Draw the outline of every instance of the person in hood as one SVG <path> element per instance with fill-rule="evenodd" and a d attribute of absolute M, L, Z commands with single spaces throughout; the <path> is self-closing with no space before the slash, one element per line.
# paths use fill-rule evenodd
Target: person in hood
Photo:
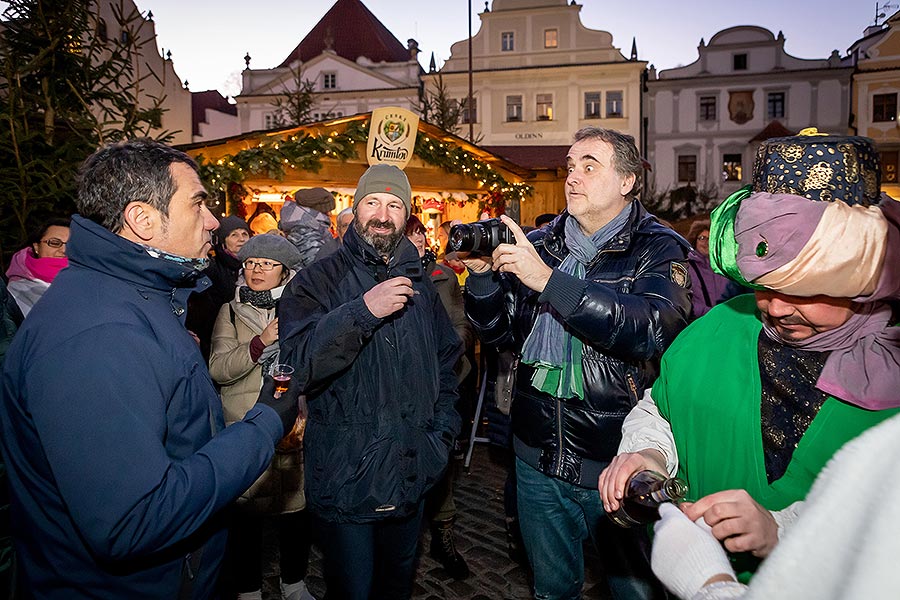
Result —
<path fill-rule="evenodd" d="M 298 413 L 296 385 L 276 399 L 273 379 L 268 378 L 254 406 L 236 423 L 225 429 L 220 400 L 197 345 L 183 325 L 188 295 L 208 287 L 209 281 L 202 271 L 217 222 L 205 205 L 207 194 L 199 178 L 196 163 L 186 154 L 150 139 L 138 139 L 104 146 L 88 158 L 81 168 L 77 204 L 80 215 L 73 216 L 67 251 L 70 263 L 24 321 L 4 359 L 0 405 L 0 443 L 9 478 L 12 531 L 20 567 L 18 577 L 26 597 L 56 599 L 203 599 L 213 597 L 226 537 L 221 511 L 254 482 L 272 460 L 275 444 L 292 428 Z"/>
<path fill-rule="evenodd" d="M 333 195 L 322 187 L 299 190 L 294 196 L 294 201 L 285 201 L 280 216 L 280 229 L 299 252 L 301 257 L 299 267 L 303 268 L 338 249 L 340 242 L 332 236 L 329 214 L 335 207 L 335 201 Z"/>
<path fill-rule="evenodd" d="M 7 288 L 10 294 L 16 301 L 23 315 L 27 316 L 33 306 L 49 287 L 58 273 L 67 266 L 66 249 L 70 233 L 70 218 L 58 218 L 47 221 L 30 235 L 28 245 L 14 254 L 6 274 L 9 281 Z"/>
<path fill-rule="evenodd" d="M 281 359 L 295 367 L 295 375 L 307 395 L 309 414 L 305 440 L 306 493 L 323 556 L 328 596 L 345 600 L 364 600 L 372 597 L 402 599 L 411 597 L 424 494 L 439 481 L 447 465 L 450 449 L 461 425 L 455 409 L 457 378 L 454 368 L 463 348 L 431 279 L 423 271 L 418 252 L 404 234 L 411 207 L 411 188 L 404 172 L 391 165 L 373 165 L 360 178 L 354 200 L 355 218 L 339 250 L 297 273 L 278 305 Z"/>

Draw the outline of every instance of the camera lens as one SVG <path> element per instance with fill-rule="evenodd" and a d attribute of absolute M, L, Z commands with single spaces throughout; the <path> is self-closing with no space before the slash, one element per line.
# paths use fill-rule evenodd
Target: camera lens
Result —
<path fill-rule="evenodd" d="M 476 235 L 473 224 L 459 224 L 452 227 L 448 237 L 448 247 L 450 251 L 457 252 L 470 252 L 476 245 Z"/>

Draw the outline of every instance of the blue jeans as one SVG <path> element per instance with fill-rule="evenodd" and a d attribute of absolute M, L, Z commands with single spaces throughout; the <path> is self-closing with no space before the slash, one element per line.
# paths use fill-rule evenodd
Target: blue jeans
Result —
<path fill-rule="evenodd" d="M 402 518 L 390 518 L 369 523 L 338 523 L 314 518 L 317 542 L 323 553 L 325 576 L 328 600 L 407 600 L 411 597 L 415 572 L 415 559 L 422 515 L 422 502 L 417 513 Z"/>
<path fill-rule="evenodd" d="M 666 593 L 650 571 L 648 557 L 649 542 L 644 529 L 623 529 L 612 523 L 605 515 L 597 489 L 582 488 L 545 475 L 517 457 L 516 466 L 519 516 L 522 536 L 534 575 L 534 593 L 536 600 L 577 600 L 581 598 L 584 576 L 583 542 L 590 537 L 600 554 L 601 564 L 613 596 L 618 600 L 645 600 L 666 598 Z"/>

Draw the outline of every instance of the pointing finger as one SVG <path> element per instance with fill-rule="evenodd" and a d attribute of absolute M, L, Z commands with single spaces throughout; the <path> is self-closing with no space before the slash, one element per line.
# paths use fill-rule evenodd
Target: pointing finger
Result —
<path fill-rule="evenodd" d="M 527 239 L 526 235 L 519 225 L 512 219 L 506 215 L 501 215 L 500 219 L 512 232 L 516 240 L 516 245 L 530 244 Z"/>

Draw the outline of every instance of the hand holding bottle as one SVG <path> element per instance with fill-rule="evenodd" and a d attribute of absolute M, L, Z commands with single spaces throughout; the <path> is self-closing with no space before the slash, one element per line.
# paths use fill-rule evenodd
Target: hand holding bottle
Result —
<path fill-rule="evenodd" d="M 665 457 L 658 451 L 651 449 L 647 449 L 634 453 L 622 453 L 613 458 L 609 465 L 601 474 L 598 481 L 598 490 L 606 512 L 611 513 L 619 509 L 621 500 L 624 496 L 627 483 L 635 473 L 644 470 L 649 470 L 661 473 L 666 473 L 666 464 Z"/>
<path fill-rule="evenodd" d="M 687 492 L 687 485 L 681 478 L 670 478 L 658 472 L 650 470 L 643 470 L 634 474 L 628 481 L 625 488 L 624 495 L 617 510 L 605 513 L 611 520 L 621 527 L 631 527 L 649 523 L 660 519 L 659 508 L 666 503 L 676 503 L 683 500 Z"/>

